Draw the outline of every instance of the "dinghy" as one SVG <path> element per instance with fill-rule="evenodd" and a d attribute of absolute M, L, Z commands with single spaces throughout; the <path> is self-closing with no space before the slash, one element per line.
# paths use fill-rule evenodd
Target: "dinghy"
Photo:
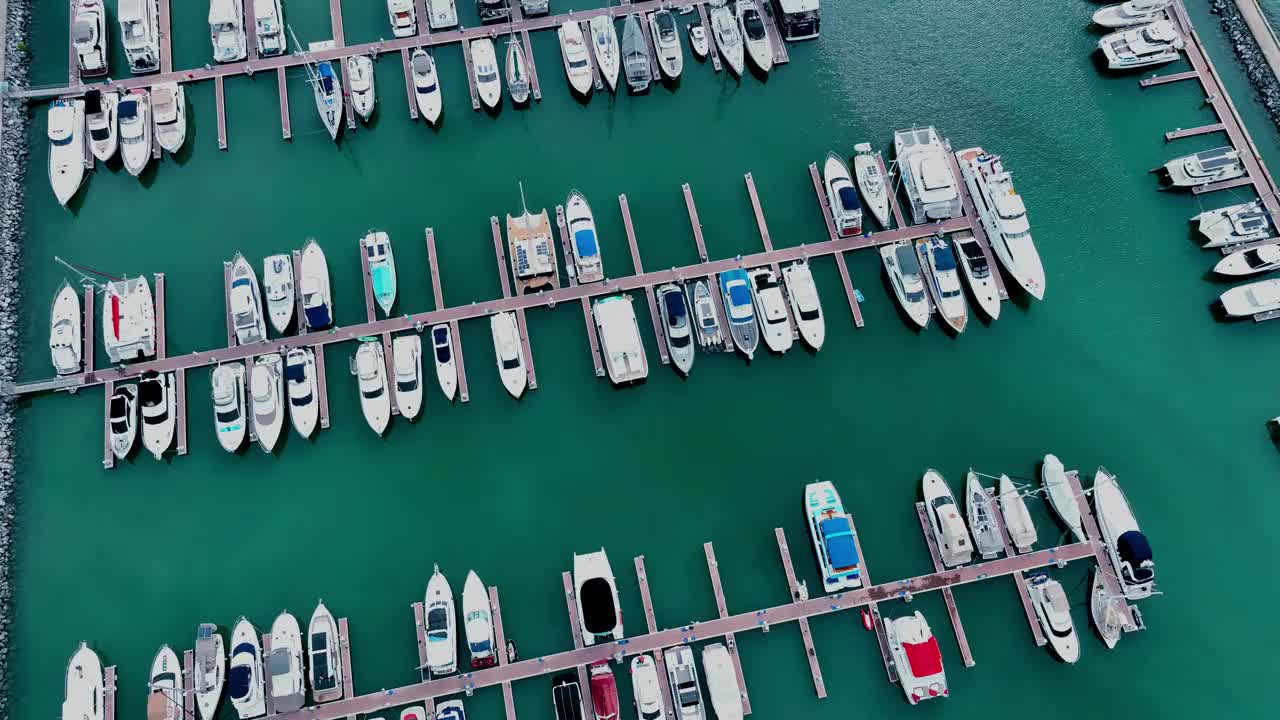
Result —
<path fill-rule="evenodd" d="M 314 432 L 318 417 L 318 389 L 317 368 L 313 350 L 305 347 L 290 349 L 285 358 L 285 375 L 290 419 L 295 431 L 305 440 Z"/>
<path fill-rule="evenodd" d="M 371 231 L 360 240 L 361 247 L 367 259 L 367 266 L 375 300 L 385 315 L 390 316 L 397 294 L 397 278 L 393 251 L 389 235 L 382 231 Z"/>
<path fill-rule="evenodd" d="M 688 25 L 688 33 L 690 45 L 696 57 L 700 60 L 705 59 L 709 52 L 709 44 L 706 29 L 700 22 Z"/>
<path fill-rule="evenodd" d="M 176 653 L 167 645 L 163 645 L 159 650 L 152 663 L 148 684 L 147 715 L 148 720 L 183 720 L 184 688 L 184 674 Z"/>
<path fill-rule="evenodd" d="M 825 338 L 825 322 L 819 296 L 807 261 L 797 261 L 782 269 L 786 293 L 790 303 L 792 314 L 797 323 L 800 336 L 815 352 L 821 349 Z"/>
<path fill-rule="evenodd" d="M 192 689 L 196 696 L 197 708 L 201 720 L 215 720 L 224 685 L 227 661 L 223 637 L 218 633 L 216 625 L 209 623 L 203 623 L 198 626 L 194 652 L 193 684 Z"/>
<path fill-rule="evenodd" d="M 262 342 L 267 338 L 265 321 L 263 315 L 261 295 L 257 277 L 252 267 L 241 253 L 237 252 L 231 263 L 231 277 L 229 305 L 232 315 L 232 322 L 238 346 Z"/>
<path fill-rule="evenodd" d="M 127 383 L 116 387 L 109 403 L 109 411 L 110 443 L 113 455 L 118 460 L 124 460 L 132 449 L 137 433 L 137 384 Z"/>
<path fill-rule="evenodd" d="M 877 156 L 872 153 L 871 145 L 867 143 L 858 143 L 855 147 L 856 154 L 853 159 L 854 174 L 866 208 L 870 210 L 882 228 L 889 228 L 890 205 L 889 190 Z"/>
<path fill-rule="evenodd" d="M 998 485 L 998 494 L 999 506 L 1005 529 L 1017 552 L 1029 552 L 1038 540 L 1036 527 L 1031 517 L 1024 498 L 1007 474 L 1001 474 Z"/>
<path fill-rule="evenodd" d="M 721 56 L 734 74 L 741 77 L 744 67 L 744 51 L 742 35 L 732 13 L 726 5 L 727 0 L 719 0 L 720 4 L 712 6 L 710 10 L 710 20 L 712 27 L 712 34 L 719 52 Z"/>
<path fill-rule="evenodd" d="M 682 71 L 683 63 L 683 53 L 674 16 L 669 9 L 662 8 L 648 15 L 654 47 L 656 51 L 659 66 L 661 70 L 668 78 L 675 79 L 679 77 Z"/>
<path fill-rule="evenodd" d="M 119 139 L 119 150 L 125 167 L 131 175 L 138 177 L 152 158 L 152 124 L 150 114 L 150 95 L 144 88 L 133 88 L 122 98 L 117 107 Z"/>
<path fill-rule="evenodd" d="M 305 703 L 305 694 L 303 660 L 303 643 L 299 626 L 296 619 L 287 612 L 283 612 L 273 622 L 271 636 L 271 652 L 267 658 L 266 667 L 269 678 L 268 685 L 275 713 L 293 712 L 300 709 Z"/>
<path fill-rule="evenodd" d="M 513 103 L 522 104 L 528 101 L 530 97 L 531 87 L 530 76 L 523 46 L 520 41 L 514 34 L 508 39 L 506 58 L 506 74 L 507 84 Z"/>
<path fill-rule="evenodd" d="M 352 365 L 352 372 L 357 378 L 362 412 L 371 429 L 380 436 L 384 433 L 389 423 L 391 412 L 385 361 L 382 344 L 377 340 L 367 340 L 360 343 Z"/>
<path fill-rule="evenodd" d="M 308 660 L 307 665 L 311 690 L 315 703 L 324 703 L 343 698 L 344 691 L 342 657 L 338 624 L 322 600 L 314 610 L 309 622 L 307 636 Z"/>
<path fill-rule="evenodd" d="M 262 656 L 258 633 L 254 627 L 245 617 L 241 616 L 234 626 L 232 634 L 232 651 L 230 655 L 228 677 L 228 694 L 240 720 L 247 720 L 265 714 L 265 694 Z M 213 720 L 209 716 L 201 720 Z"/>
<path fill-rule="evenodd" d="M 427 668 L 432 676 L 437 677 L 454 673 L 457 669 L 456 615 L 451 587 L 436 563 L 432 576 L 427 584 L 424 599 Z"/>
<path fill-rule="evenodd" d="M 350 88 L 351 101 L 355 112 L 367 123 L 370 119 L 376 104 L 376 92 L 373 60 L 367 55 L 358 55 L 346 58 Z"/>
<path fill-rule="evenodd" d="M 65 206 L 81 187 L 85 176 L 85 166 L 87 161 L 91 163 L 85 131 L 85 110 L 83 100 L 57 100 L 50 106 L 48 113 L 48 136 L 49 144 L 48 167 L 49 180 L 56 198 L 61 205 Z"/>
<path fill-rule="evenodd" d="M 392 346 L 396 404 L 402 417 L 411 421 L 419 414 L 422 404 L 422 378 L 421 339 L 416 333 L 402 335 L 395 337 Z"/>
<path fill-rule="evenodd" d="M 118 113 L 119 94 L 113 91 L 101 92 L 94 88 L 85 94 L 86 125 L 91 153 L 99 160 L 105 162 L 115 155 L 118 147 Z"/>
<path fill-rule="evenodd" d="M 156 139 L 161 148 L 172 154 L 177 153 L 186 138 L 185 89 L 174 81 L 153 86 L 151 93 Z"/>
<path fill-rule="evenodd" d="M 468 573 L 464 586 L 462 598 L 465 637 L 470 657 L 470 665 L 472 669 L 480 669 L 497 665 L 497 660 L 492 612 L 488 594 L 478 575 L 473 570 Z"/>
<path fill-rule="evenodd" d="M 967 472 L 965 493 L 966 503 L 966 513 L 975 548 L 985 560 L 994 558 L 1003 550 L 1003 542 L 993 516 L 994 508 L 985 488 L 974 471 Z"/>
<path fill-rule="evenodd" d="M 322 249 L 314 239 L 308 239 L 301 255 L 300 269 L 301 273 L 300 286 L 303 299 L 303 317 L 300 322 L 305 321 L 306 327 L 309 331 L 323 330 L 332 325 L 333 319 L 332 296 L 330 290 L 330 280 L 326 257 Z"/>
<path fill-rule="evenodd" d="M 570 86 L 581 98 L 587 98 L 590 94 L 593 82 L 591 66 L 581 26 L 577 21 L 570 20 L 565 22 L 559 27 L 558 34 L 561 47 L 564 67 Z"/>
<path fill-rule="evenodd" d="M 683 375 L 688 376 L 694 361 L 694 344 L 692 323 L 684 290 L 678 284 L 670 283 L 656 287 L 657 302 L 662 321 L 663 333 L 672 363 Z"/>
<path fill-rule="evenodd" d="M 456 393 L 458 377 L 457 368 L 453 353 L 451 329 L 449 325 L 442 323 L 431 327 L 433 350 L 437 379 L 442 392 L 449 401 L 453 401 Z"/>
<path fill-rule="evenodd" d="M 139 384 L 139 401 L 142 424 L 142 435 L 144 447 L 159 461 L 163 455 L 173 443 L 175 429 L 176 407 L 176 393 L 172 374 L 161 374 L 154 371 L 147 371 Z"/>
<path fill-rule="evenodd" d="M 79 296 L 69 283 L 64 280 L 51 307 L 49 344 L 52 362 L 57 375 L 67 375 L 80 372 L 82 364 L 82 316 Z"/>
<path fill-rule="evenodd" d="M 648 89 L 653 79 L 648 44 L 643 34 L 637 14 L 630 14 L 625 21 L 621 47 L 622 53 L 622 61 L 630 90 L 634 93 L 644 92 Z"/>
<path fill-rule="evenodd" d="M 483 37 L 471 41 L 470 47 L 476 87 L 480 98 L 484 106 L 491 110 L 495 110 L 500 102 L 502 95 L 502 85 L 496 57 L 496 52 L 492 39 Z"/>
<path fill-rule="evenodd" d="M 1070 488 L 1062 462 L 1054 454 L 1048 454 L 1044 457 L 1041 473 L 1041 480 L 1051 507 L 1072 533 L 1076 541 L 1082 542 L 1086 539 L 1081 524 L 1081 513 L 1077 498 Z"/>
<path fill-rule="evenodd" d="M 236 453 L 242 444 L 246 433 L 245 369 L 243 364 L 238 362 L 217 365 L 211 373 L 212 399 L 217 437 L 221 446 L 228 452 Z"/>
<path fill-rule="evenodd" d="M 61 720 L 104 720 L 104 682 L 102 666 L 98 655 L 82 641 L 69 661 L 65 672 L 64 699 L 61 708 Z"/>
<path fill-rule="evenodd" d="M 252 401 L 252 427 L 261 448 L 267 453 L 271 454 L 281 434 L 285 409 L 283 403 L 283 376 L 282 357 L 277 353 L 270 353 L 257 358 L 251 371 L 250 390 Z"/>
<path fill-rule="evenodd" d="M 602 77 L 611 91 L 615 91 L 620 70 L 620 47 L 613 16 L 601 14 L 592 18 L 589 23 L 595 59 Z"/>
<path fill-rule="evenodd" d="M 278 254 L 265 257 L 263 280 L 265 292 L 267 314 L 277 334 L 283 335 L 292 322 L 296 300 L 291 256 L 284 254 Z"/>
<path fill-rule="evenodd" d="M 759 9 L 755 0 L 736 0 L 736 12 L 742 37 L 743 37 L 748 55 L 757 68 L 764 73 L 770 72 L 773 66 L 774 58 L 774 50 L 770 39 L 766 31 Z"/>
<path fill-rule="evenodd" d="M 434 124 L 438 121 L 442 111 L 442 98 L 437 69 L 432 56 L 420 47 L 413 52 L 411 60 L 415 98 L 419 112 L 428 123 Z"/>

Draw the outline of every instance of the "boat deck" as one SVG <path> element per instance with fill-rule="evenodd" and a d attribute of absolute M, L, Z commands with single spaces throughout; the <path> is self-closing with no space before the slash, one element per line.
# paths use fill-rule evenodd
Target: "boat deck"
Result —
<path fill-rule="evenodd" d="M 961 620 L 956 602 L 951 588 L 945 588 L 941 591 L 965 667 L 974 667 L 975 663 L 963 624 Z M 922 532 L 931 557 L 935 572 L 944 572 L 944 567 L 939 548 L 930 528 L 925 504 L 917 501 L 916 508 Z"/>

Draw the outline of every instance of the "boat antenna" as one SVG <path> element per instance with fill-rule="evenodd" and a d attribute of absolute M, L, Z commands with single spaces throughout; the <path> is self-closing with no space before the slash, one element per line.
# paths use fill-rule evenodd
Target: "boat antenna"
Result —
<path fill-rule="evenodd" d="M 57 256 L 54 256 L 55 261 L 76 274 L 80 279 L 82 284 L 89 284 L 98 289 L 102 288 L 103 283 L 89 276 L 91 274 L 106 278 L 113 281 L 122 281 L 123 279 L 108 274 L 88 267 L 68 262 Z"/>

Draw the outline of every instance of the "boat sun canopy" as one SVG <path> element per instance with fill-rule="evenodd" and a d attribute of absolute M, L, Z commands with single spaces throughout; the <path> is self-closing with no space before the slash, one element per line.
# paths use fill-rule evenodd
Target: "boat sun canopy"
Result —
<path fill-rule="evenodd" d="M 942 671 L 941 654 L 935 637 L 929 637 L 926 641 L 919 643 L 902 643 L 913 675 L 918 678 L 934 675 Z"/>
<path fill-rule="evenodd" d="M 576 231 L 574 235 L 574 242 L 580 257 L 592 257 L 598 254 L 598 248 L 594 231 L 590 229 L 582 229 Z"/>
<path fill-rule="evenodd" d="M 856 190 L 850 186 L 842 186 L 837 192 L 838 198 L 842 207 L 847 210 L 861 209 L 860 201 Z"/>
<path fill-rule="evenodd" d="M 580 591 L 583 609 L 583 624 L 586 630 L 594 634 L 601 634 L 611 632 L 617 623 L 617 611 L 614 604 L 611 586 L 604 578 L 597 577 L 588 579 L 583 583 Z"/>
<path fill-rule="evenodd" d="M 841 570 L 853 568 L 858 565 L 858 556 L 851 528 L 847 519 L 843 517 L 835 517 L 822 520 L 819 524 L 829 558 L 834 569 Z"/>
<path fill-rule="evenodd" d="M 742 306 L 749 305 L 751 301 L 749 292 L 745 284 L 736 284 L 729 288 L 730 301 L 733 305 Z"/>
<path fill-rule="evenodd" d="M 1153 563 L 1153 555 L 1149 542 L 1141 532 L 1132 530 L 1122 534 L 1117 542 L 1117 550 L 1121 558 L 1132 566 L 1132 573 L 1135 580 L 1141 582 L 1151 579 L 1154 575 L 1148 564 Z"/>
<path fill-rule="evenodd" d="M 941 245 L 933 248 L 933 256 L 937 271 L 942 272 L 951 271 L 956 269 L 956 260 L 954 255 L 947 246 Z"/>
<path fill-rule="evenodd" d="M 250 692 L 250 685 L 253 675 L 253 671 L 251 665 L 236 665 L 231 668 L 228 675 L 228 690 L 230 697 L 237 700 L 247 698 Z"/>
<path fill-rule="evenodd" d="M 128 98 L 121 101 L 118 106 L 118 120 L 131 120 L 137 116 L 138 105 L 138 101 L 132 98 Z"/>
<path fill-rule="evenodd" d="M 287 365 L 285 369 L 285 379 L 290 382 L 305 382 L 306 378 L 305 365 L 301 363 Z"/>
<path fill-rule="evenodd" d="M 668 292 L 664 297 L 664 305 L 667 313 L 673 321 L 679 319 L 684 318 L 687 314 L 687 308 L 682 293 L 678 292 Z"/>

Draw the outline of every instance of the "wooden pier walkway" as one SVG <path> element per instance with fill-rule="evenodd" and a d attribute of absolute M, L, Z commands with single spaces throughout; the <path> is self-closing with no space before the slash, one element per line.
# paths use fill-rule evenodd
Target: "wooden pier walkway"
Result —
<path fill-rule="evenodd" d="M 773 247 L 771 238 L 754 182 L 752 174 L 749 172 L 743 175 L 754 216 L 761 239 L 766 252 L 773 252 Z M 797 322 L 794 317 L 789 302 L 784 302 L 784 309 L 791 332 L 793 340 L 799 340 L 799 330 Z M 785 297 L 785 289 L 780 264 L 776 261 L 772 261 L 769 266 L 773 272 L 775 279 L 784 289 L 784 299 Z"/>
<path fill-rule="evenodd" d="M 729 614 L 713 545 L 710 541 L 703 545 L 719 616 L 721 619 L 728 618 Z M 737 644 L 734 634 L 730 632 L 725 634 L 725 643 L 733 663 L 743 708 L 743 715 L 751 715 L 751 710 L 750 700 L 743 673 Z"/>
<path fill-rule="evenodd" d="M 96 295 L 94 287 L 90 285 L 83 285 L 83 304 L 84 312 L 82 320 L 82 372 L 88 377 L 93 377 L 95 369 L 95 332 L 96 324 L 95 301 Z"/>
<path fill-rule="evenodd" d="M 883 618 L 877 602 L 868 602 L 866 610 L 871 614 L 873 627 L 882 661 L 884 665 L 889 682 L 894 683 L 898 682 L 899 678 L 891 653 Z M 860 562 L 862 583 L 863 587 L 871 586 L 873 582 L 870 575 L 867 559 L 860 542 L 860 538 L 851 514 L 846 516 L 852 530 L 855 547 L 855 551 Z"/>
<path fill-rule="evenodd" d="M 951 622 L 962 659 L 966 667 L 973 667 L 975 664 L 965 630 L 951 588 L 944 588 L 941 592 Z M 922 532 L 931 557 L 935 572 L 944 572 L 944 567 L 939 548 L 930 528 L 926 508 L 924 502 L 917 502 L 916 507 Z"/>
<path fill-rule="evenodd" d="M 277 86 L 279 97 L 282 138 L 285 140 L 291 140 L 292 136 L 288 91 L 286 81 L 286 72 L 284 68 L 277 68 Z"/>
<path fill-rule="evenodd" d="M 638 556 L 633 559 L 646 620 L 647 633 L 652 634 L 657 633 L 658 629 L 646 571 L 644 556 Z M 660 686 L 666 687 L 669 676 L 666 668 L 663 650 L 659 648 L 653 653 Z M 670 714 L 669 696 L 667 692 L 659 692 L 659 698 L 664 717 Z"/>
<path fill-rule="evenodd" d="M 659 352 L 661 363 L 665 365 L 671 363 L 665 337 L 665 332 L 658 309 L 652 284 L 644 287 L 649 307 L 651 320 Z M 645 274 L 639 252 L 633 224 L 626 195 L 621 193 L 618 198 L 635 272 L 637 276 Z"/>
<path fill-rule="evenodd" d="M 817 656 L 807 616 L 801 616 L 796 618 L 802 637 L 817 697 L 821 699 L 827 696 L 824 680 Z M 789 595 L 795 603 L 806 602 L 812 602 L 806 598 L 807 592 L 802 593 L 795 574 L 787 540 L 783 528 L 775 528 L 775 534 L 787 583 Z M 819 600 L 826 599 L 821 594 Z"/>
<path fill-rule="evenodd" d="M 705 4 L 698 4 L 697 8 L 700 18 L 700 22 L 706 34 L 708 46 L 708 55 L 710 58 L 715 72 L 718 73 L 722 71 L 723 67 L 718 48 L 715 42 Z"/>
<path fill-rule="evenodd" d="M 171 33 L 171 23 L 170 0 L 158 0 L 158 32 L 160 44 L 160 70 L 162 74 L 168 74 L 173 72 Z"/>
<path fill-rule="evenodd" d="M 220 150 L 228 150 L 228 145 L 226 123 L 225 94 L 223 76 L 218 76 L 214 78 L 215 82 L 215 93 L 217 124 L 217 131 L 218 145 Z"/>
<path fill-rule="evenodd" d="M 411 52 L 410 48 L 402 48 L 400 51 L 407 98 L 409 116 L 411 120 L 416 120 L 420 117 L 418 108 L 411 64 Z"/>
<path fill-rule="evenodd" d="M 1224 131 L 1226 126 L 1220 122 L 1202 126 L 1184 129 L 1180 128 L 1165 133 L 1165 137 L 1166 141 L 1172 141 L 1177 139 Z"/>
<path fill-rule="evenodd" d="M 474 111 L 478 111 L 482 108 L 478 90 L 471 49 L 472 38 L 461 43 L 471 102 Z"/>
<path fill-rule="evenodd" d="M 658 63 L 658 52 L 652 34 L 647 12 L 639 12 L 638 19 L 646 44 L 649 58 L 652 81 L 655 84 L 661 83 L 665 77 Z"/>
<path fill-rule="evenodd" d="M 598 340 L 596 326 L 592 315 L 590 301 L 586 298 L 582 298 L 581 303 L 595 375 L 599 377 L 605 376 L 606 372 L 602 362 L 600 345 Z M 573 253 L 563 206 L 556 205 L 556 222 L 559 232 L 566 269 L 573 267 Z M 575 271 L 570 271 L 568 275 L 568 283 L 570 287 L 574 287 L 578 284 Z"/>
<path fill-rule="evenodd" d="M 733 353 L 734 347 L 732 337 L 729 327 L 718 280 L 714 273 L 709 273 L 704 276 L 712 296 L 719 326 L 722 330 L 724 351 Z M 682 188 L 696 246 L 702 263 L 707 263 L 708 259 L 702 227 L 689 183 L 684 183 Z"/>
<path fill-rule="evenodd" d="M 575 593 L 571 572 L 565 571 L 562 576 L 568 615 L 570 632 L 572 633 L 575 652 L 582 653 L 585 647 L 583 642 L 580 621 L 577 613 Z M 593 706 L 588 675 L 586 667 L 589 663 L 609 658 L 611 654 L 606 656 L 584 661 L 574 664 L 580 685 L 583 708 L 582 717 L 588 717 L 587 709 Z M 617 643 L 609 643 L 602 645 L 593 645 L 590 650 L 613 647 Z"/>
<path fill-rule="evenodd" d="M 1195 70 L 1154 76 L 1142 79 L 1139 82 L 1140 86 L 1144 88 L 1186 80 L 1196 79 L 1199 75 Z"/>
<path fill-rule="evenodd" d="M 163 273 L 154 273 L 154 288 L 153 301 L 155 308 L 155 321 L 156 337 L 155 342 L 157 359 L 162 359 L 166 357 L 167 347 L 166 343 L 165 302 L 165 277 Z"/>
<path fill-rule="evenodd" d="M 500 666 L 506 666 L 510 661 L 507 651 L 507 643 L 497 588 L 492 586 L 488 588 L 489 598 L 496 636 L 496 652 Z M 501 685 L 504 702 L 506 720 L 516 720 L 516 716 L 511 681 L 504 681 Z"/>
<path fill-rule="evenodd" d="M 469 395 L 465 365 L 458 322 L 453 320 L 449 325 L 452 350 L 458 373 L 458 390 L 460 402 L 465 403 L 469 402 Z M 425 233 L 433 295 L 436 310 L 444 309 L 444 303 L 433 229 L 426 228 Z"/>
<path fill-rule="evenodd" d="M 182 694 L 182 708 L 183 718 L 197 718 L 196 697 L 194 677 L 194 671 L 195 667 L 193 650 L 185 650 L 182 654 L 182 677 L 184 690 Z"/>
<path fill-rule="evenodd" d="M 891 213 L 897 228 L 906 227 L 907 225 L 902 214 L 900 203 L 898 202 L 897 193 L 893 191 L 894 187 L 893 178 L 889 173 L 884 162 L 883 155 L 881 152 L 877 151 L 875 155 L 876 162 L 881 175 L 889 189 L 888 198 Z M 959 185 L 964 185 L 960 177 L 955 177 L 956 180 Z"/>
<path fill-rule="evenodd" d="M 116 665 L 105 667 L 104 674 L 104 689 L 103 716 L 104 720 L 116 720 L 116 700 L 117 684 L 116 680 L 117 670 Z"/>
<path fill-rule="evenodd" d="M 842 281 L 848 303 L 854 319 L 855 327 L 861 328 L 865 325 L 857 297 L 857 291 L 853 284 L 842 252 L 833 253 Z M 826 225 L 828 236 L 833 242 L 840 239 L 835 227 L 832 213 L 816 163 L 810 163 L 809 170 L 818 203 Z M 899 227 L 904 227 L 900 222 Z"/>
<path fill-rule="evenodd" d="M 597 92 L 603 91 L 604 87 L 604 83 L 595 49 L 595 44 L 592 40 L 592 33 L 589 22 L 580 22 L 579 26 L 586 40 L 585 44 L 587 49 L 587 61 L 590 67 L 592 74 L 594 87 Z"/>

